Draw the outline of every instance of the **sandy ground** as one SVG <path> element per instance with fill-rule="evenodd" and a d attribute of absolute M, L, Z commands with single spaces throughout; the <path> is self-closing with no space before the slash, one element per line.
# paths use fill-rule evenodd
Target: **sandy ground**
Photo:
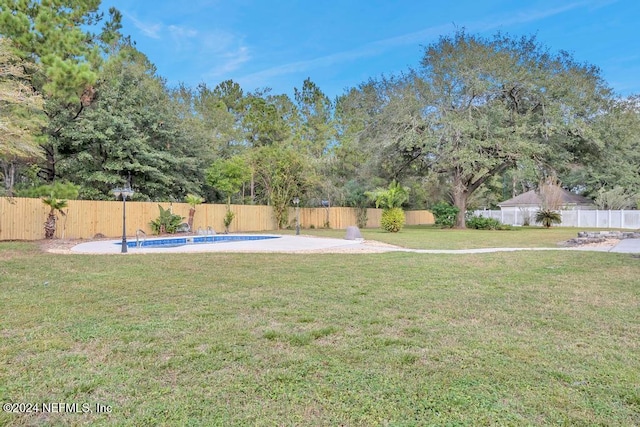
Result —
<path fill-rule="evenodd" d="M 38 242 L 41 250 L 45 252 L 63 254 L 71 254 L 71 248 L 78 244 L 86 242 L 88 240 L 74 240 L 53 239 L 49 240 L 41 240 Z"/>
<path fill-rule="evenodd" d="M 621 241 L 618 239 L 607 239 L 603 242 L 597 243 L 592 243 L 575 246 L 578 247 L 612 247 L 618 244 Z"/>

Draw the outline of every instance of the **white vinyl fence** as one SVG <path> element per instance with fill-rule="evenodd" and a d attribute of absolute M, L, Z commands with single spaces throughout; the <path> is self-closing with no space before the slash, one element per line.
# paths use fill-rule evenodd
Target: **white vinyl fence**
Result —
<path fill-rule="evenodd" d="M 562 221 L 561 226 L 570 227 L 597 228 L 636 229 L 640 229 L 640 210 L 561 210 Z M 474 211 L 474 215 L 493 218 L 498 220 L 504 224 L 520 226 L 524 224 L 527 214 L 530 219 L 530 225 L 535 225 L 535 220 L 536 210 L 480 210 Z"/>

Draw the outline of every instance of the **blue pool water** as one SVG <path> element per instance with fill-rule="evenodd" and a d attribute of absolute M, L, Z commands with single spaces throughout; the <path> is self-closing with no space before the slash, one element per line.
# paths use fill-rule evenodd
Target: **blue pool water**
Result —
<path fill-rule="evenodd" d="M 134 241 L 128 241 L 126 245 L 130 248 L 143 247 L 165 247 L 163 248 L 175 247 L 187 245 L 225 242 L 248 241 L 265 240 L 278 238 L 281 236 L 253 235 L 213 235 L 211 236 L 192 236 L 151 239 L 138 242 Z M 122 243 L 114 243 L 118 245 Z"/>

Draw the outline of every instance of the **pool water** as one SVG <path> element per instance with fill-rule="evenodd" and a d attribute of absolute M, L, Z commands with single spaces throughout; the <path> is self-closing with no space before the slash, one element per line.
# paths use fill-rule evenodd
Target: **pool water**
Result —
<path fill-rule="evenodd" d="M 209 236 L 187 236 L 183 237 L 150 239 L 138 242 L 134 241 L 128 241 L 126 246 L 130 248 L 143 247 L 166 248 L 197 244 L 204 244 L 228 242 L 251 241 L 273 239 L 279 238 L 281 236 L 263 235 L 211 235 Z M 114 243 L 118 245 L 122 243 Z"/>

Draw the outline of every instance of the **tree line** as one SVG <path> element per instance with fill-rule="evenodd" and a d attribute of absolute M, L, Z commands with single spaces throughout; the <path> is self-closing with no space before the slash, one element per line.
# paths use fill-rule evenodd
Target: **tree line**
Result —
<path fill-rule="evenodd" d="M 564 187 L 608 203 L 633 204 L 640 190 L 640 104 L 637 96 L 620 97 L 609 87 L 596 66 L 578 62 L 567 52 L 552 52 L 531 36 L 515 37 L 499 33 L 487 38 L 460 30 L 426 46 L 417 67 L 395 76 L 372 78 L 330 100 L 310 78 L 293 90 L 294 97 L 274 93 L 268 88 L 247 92 L 234 80 L 190 86 L 169 87 L 149 60 L 121 30 L 121 13 L 112 7 L 106 15 L 99 12 L 100 0 L 75 0 L 52 2 L 0 0 L 0 159 L 4 195 L 23 195 L 44 184 L 65 182 L 77 185 L 80 199 L 111 199 L 111 188 L 129 184 L 135 191 L 134 200 L 181 201 L 193 194 L 210 202 L 272 204 L 282 226 L 287 223 L 286 212 L 295 196 L 307 207 L 323 204 L 363 207 L 374 203 L 365 194 L 396 181 L 410 191 L 405 207 L 426 208 L 446 200 L 459 208 L 457 226 L 464 227 L 464 213 L 470 207 L 488 207 L 530 189 L 549 176 L 559 177 Z"/>

